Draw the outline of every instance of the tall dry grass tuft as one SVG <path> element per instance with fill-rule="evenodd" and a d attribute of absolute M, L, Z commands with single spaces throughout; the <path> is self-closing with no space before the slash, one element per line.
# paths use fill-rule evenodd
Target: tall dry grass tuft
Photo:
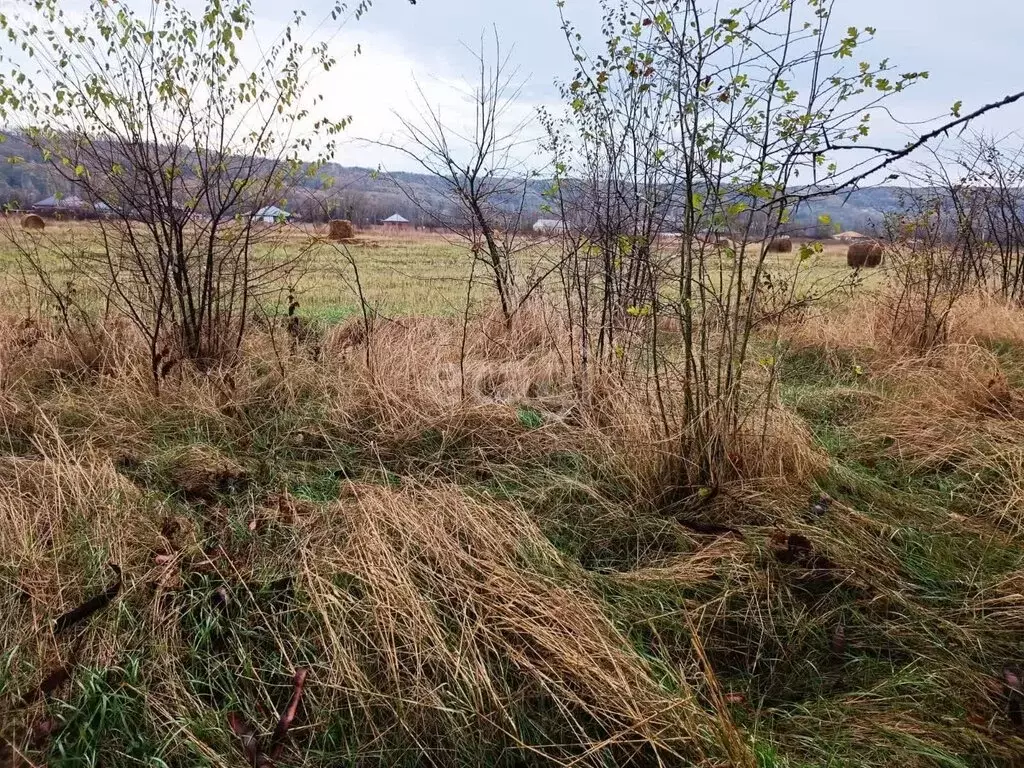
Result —
<path fill-rule="evenodd" d="M 1001 343 L 1015 345 L 1024 345 L 1024 315 L 1019 306 L 999 298 L 975 292 L 964 297 L 956 303 L 950 325 L 950 338 L 956 342 L 966 342 Z"/>
<path fill-rule="evenodd" d="M 409 487 L 398 490 L 361 485 L 352 487 L 352 497 L 324 510 L 322 519 L 307 522 L 302 569 L 311 602 L 322 617 L 329 678 L 322 681 L 343 695 L 347 707 L 365 708 L 367 717 L 382 708 L 401 715 L 401 726 L 423 746 L 456 754 L 468 727 L 486 740 L 520 746 L 526 733 L 545 733 L 545 743 L 529 747 L 550 761 L 597 765 L 613 759 L 698 761 L 727 751 L 712 734 L 719 732 L 711 715 L 700 707 L 685 681 L 677 679 L 672 696 L 607 619 L 581 583 L 553 577 L 568 567 L 526 514 L 514 507 L 479 502 L 454 489 Z M 338 589 L 338 572 L 353 586 Z"/>
<path fill-rule="evenodd" d="M 438 454 L 459 453 L 461 463 L 485 461 L 511 463 L 554 450 L 566 406 L 565 377 L 554 345 L 520 317 L 508 332 L 489 323 L 487 318 L 475 321 L 465 334 L 460 323 L 452 319 L 413 318 L 377 324 L 368 337 L 344 328 L 328 335 L 324 347 L 327 366 L 336 366 L 337 376 L 327 415 L 334 429 L 396 461 L 415 452 L 412 447 L 427 442 L 436 443 Z M 528 409 L 528 424 L 524 426 L 524 409 Z"/>
<path fill-rule="evenodd" d="M 23 392 L 38 388 L 46 388 L 59 381 L 92 376 L 113 375 L 134 364 L 144 352 L 138 345 L 126 324 L 115 320 L 91 324 L 76 324 L 73 329 L 62 327 L 60 323 L 51 320 L 7 315 L 0 318 L 0 389 L 20 388 Z"/>
<path fill-rule="evenodd" d="M 890 452 L 910 461 L 921 468 L 936 468 L 975 458 L 985 460 L 999 445 L 1013 445 L 1024 433 L 1020 417 L 1024 414 L 1019 396 L 1010 389 L 998 359 L 992 352 L 972 344 L 950 344 L 933 351 L 925 357 L 907 356 L 878 369 L 873 376 L 885 389 L 886 397 L 877 404 L 866 423 L 866 429 L 891 443 Z"/>
<path fill-rule="evenodd" d="M 551 309 L 535 305 L 516 315 L 510 326 L 493 314 L 473 319 L 466 327 L 454 319 L 414 318 L 375 326 L 369 336 L 356 324 L 336 330 L 324 343 L 328 360 L 343 361 L 330 419 L 350 434 L 359 433 L 386 457 L 404 454 L 426 435 L 445 446 L 470 446 L 481 463 L 516 465 L 559 452 L 576 452 L 595 462 L 603 475 L 611 477 L 645 503 L 664 494 L 660 484 L 683 478 L 682 393 L 662 390 L 660 400 L 645 372 L 593 371 L 582 397 L 570 365 L 569 335 Z M 734 451 L 734 466 L 740 478 L 782 480 L 789 486 L 802 488 L 824 464 L 806 428 L 776 400 L 767 408 L 752 401 L 749 420 L 740 430 Z"/>
<path fill-rule="evenodd" d="M 735 444 L 735 461 L 741 482 L 751 483 L 762 488 L 772 488 L 782 496 L 788 491 L 805 492 L 815 478 L 821 475 L 828 467 L 828 456 L 816 442 L 806 422 L 775 398 L 766 408 L 762 408 L 739 430 Z"/>
<path fill-rule="evenodd" d="M 896 299 L 883 289 L 880 293 L 858 295 L 837 305 L 822 306 L 784 328 L 785 339 L 796 349 L 817 349 L 827 352 L 848 352 L 868 354 L 874 359 L 892 362 L 904 357 L 927 356 L 928 351 L 914 342 L 919 338 L 925 311 L 911 303 L 896 307 Z M 949 312 L 943 322 L 943 343 L 958 344 L 985 343 L 1024 344 L 1024 316 L 1017 307 L 998 298 L 976 292 L 961 296 L 952 302 Z"/>
<path fill-rule="evenodd" d="M 798 322 L 786 324 L 783 329 L 785 339 L 794 350 L 817 349 L 829 354 L 840 352 L 877 351 L 885 345 L 884 332 L 880 325 L 877 302 L 871 295 L 862 295 L 843 302 L 837 306 L 818 305 L 801 317 Z"/>

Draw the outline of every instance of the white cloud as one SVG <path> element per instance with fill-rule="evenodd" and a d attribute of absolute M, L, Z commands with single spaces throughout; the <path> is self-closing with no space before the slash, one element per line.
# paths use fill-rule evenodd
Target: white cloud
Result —
<path fill-rule="evenodd" d="M 477 65 L 469 51 L 464 51 L 460 62 L 445 60 L 425 61 L 408 53 L 397 38 L 377 33 L 367 40 L 358 27 L 344 33 L 331 46 L 339 62 L 337 67 L 314 82 L 312 91 L 326 94 L 327 114 L 333 119 L 351 116 L 353 121 L 338 149 L 335 161 L 342 164 L 369 167 L 383 166 L 391 170 L 419 170 L 417 163 L 403 153 L 380 146 L 376 141 L 407 146 L 399 115 L 413 119 L 425 110 L 424 100 L 440 114 L 451 135 L 471 135 L 475 117 L 471 80 Z M 538 101 L 523 97 L 515 102 L 503 117 L 506 128 L 526 124 L 524 135 L 536 137 L 538 128 L 535 119 Z M 518 153 L 518 160 L 525 161 L 535 154 L 535 146 L 524 146 Z"/>

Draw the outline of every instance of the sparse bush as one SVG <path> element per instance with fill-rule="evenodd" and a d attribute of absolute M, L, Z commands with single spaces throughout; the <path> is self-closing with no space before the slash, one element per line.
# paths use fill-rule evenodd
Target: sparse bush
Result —
<path fill-rule="evenodd" d="M 243 55 L 240 41 L 253 27 L 253 10 L 245 0 L 211 6 L 208 13 L 196 15 L 171 3 L 158 3 L 143 15 L 121 2 L 93 2 L 82 17 L 71 18 L 57 1 L 38 2 L 33 14 L 4 17 L 2 25 L 16 46 L 35 49 L 40 69 L 30 77 L 0 81 L 0 113 L 47 162 L 55 175 L 90 206 L 103 206 L 106 214 L 98 219 L 99 241 L 61 247 L 57 239 L 25 245 L 12 231 L 8 237 L 44 288 L 60 301 L 61 282 L 50 273 L 46 257 L 56 248 L 78 282 L 97 287 L 98 296 L 76 298 L 73 303 L 89 315 L 101 308 L 112 309 L 135 326 L 150 349 L 152 376 L 158 384 L 167 366 L 183 359 L 204 368 L 233 363 L 251 313 L 275 299 L 296 258 L 273 252 L 274 230 L 255 227 L 257 209 L 285 197 L 289 189 L 317 167 L 301 160 L 319 133 L 328 154 L 343 123 L 312 119 L 302 104 L 310 67 L 328 69 L 334 63 L 325 44 L 298 43 L 301 13 L 254 62 Z"/>
<path fill-rule="evenodd" d="M 949 207 L 943 192 L 922 193 L 906 192 L 904 196 L 904 213 L 890 215 L 887 220 L 890 284 L 884 303 L 888 316 L 888 334 L 895 344 L 908 345 L 920 351 L 926 351 L 948 339 L 950 316 L 957 302 L 978 286 L 972 238 L 962 213 Z"/>
<path fill-rule="evenodd" d="M 563 17 L 563 31 L 578 68 L 563 90 L 568 112 L 562 120 L 548 114 L 546 123 L 557 175 L 550 196 L 567 227 L 559 270 L 575 350 L 570 358 L 584 400 L 603 371 L 644 371 L 650 378 L 642 387 L 660 410 L 664 439 L 679 438 L 680 488 L 713 488 L 729 481 L 735 468 L 729 457 L 751 417 L 750 403 L 771 400 L 775 377 L 761 379 L 762 394 L 750 382 L 764 358 L 753 350 L 754 331 L 778 325 L 794 309 L 802 312 L 815 296 L 799 294 L 795 277 L 781 293 L 778 255 L 794 252 L 793 238 L 782 234 L 795 206 L 814 195 L 855 182 L 863 167 L 850 174 L 829 163 L 840 151 L 833 137 L 868 132 L 863 113 L 927 75 L 909 70 L 890 80 L 887 63 L 833 71 L 820 63 L 845 59 L 871 36 L 853 27 L 838 37 L 826 33 L 830 9 L 795 4 L 783 18 L 776 3 L 750 0 L 722 15 L 693 1 L 645 3 L 636 16 L 614 0 L 606 0 L 601 54 L 593 55 L 571 21 Z M 658 332 L 664 316 L 675 319 L 680 335 L 663 339 Z M 887 164 L 896 159 L 884 152 L 862 162 L 867 166 Z M 792 271 L 814 256 L 814 246 L 803 246 Z M 733 248 L 718 248 L 717 231 L 730 232 Z M 795 190 L 797 176 L 814 175 L 815 185 Z M 782 40 L 787 55 L 781 61 L 771 53 Z M 669 413 L 678 396 L 685 404 L 680 411 Z M 886 87 L 864 90 L 862 84 L 876 81 Z M 666 232 L 677 234 L 666 249 Z M 798 98 L 795 82 L 805 83 Z"/>

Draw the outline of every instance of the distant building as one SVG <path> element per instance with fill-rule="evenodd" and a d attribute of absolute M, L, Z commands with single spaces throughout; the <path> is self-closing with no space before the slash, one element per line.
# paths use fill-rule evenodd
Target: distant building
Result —
<path fill-rule="evenodd" d="M 846 231 L 835 235 L 835 239 L 846 242 L 850 242 L 859 240 L 868 239 L 868 237 L 860 233 L 853 231 Z"/>
<path fill-rule="evenodd" d="M 391 216 L 383 220 L 381 223 L 387 227 L 402 228 L 407 228 L 410 224 L 409 220 L 397 213 L 396 213 Z"/>
<path fill-rule="evenodd" d="M 285 223 L 294 216 L 289 212 L 277 206 L 268 206 L 257 210 L 254 214 L 254 218 L 259 221 L 265 224 Z"/>
<path fill-rule="evenodd" d="M 101 218 L 108 219 L 121 215 L 121 211 L 115 209 L 108 204 L 102 201 L 99 201 L 92 207 L 96 215 Z"/>
<path fill-rule="evenodd" d="M 555 219 L 539 219 L 533 226 L 533 231 L 537 233 L 549 234 L 564 231 L 565 225 L 563 221 Z"/>
<path fill-rule="evenodd" d="M 51 215 L 65 214 L 82 216 L 92 212 L 93 208 L 88 202 L 74 195 L 63 197 L 53 195 L 38 202 L 32 206 L 33 212 L 45 215 Z"/>

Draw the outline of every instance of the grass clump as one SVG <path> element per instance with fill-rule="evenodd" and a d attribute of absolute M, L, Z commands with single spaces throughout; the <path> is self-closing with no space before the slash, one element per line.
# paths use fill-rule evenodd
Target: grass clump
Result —
<path fill-rule="evenodd" d="M 1010 764 L 1024 745 L 1005 674 L 1024 665 L 1024 560 L 1019 513 L 1024 479 L 1018 363 L 1013 351 L 960 338 L 926 356 L 876 348 L 877 331 L 815 332 L 815 317 L 802 318 L 780 369 L 781 400 L 770 404 L 765 431 L 739 435 L 734 476 L 703 495 L 679 488 L 679 443 L 665 438 L 656 412 L 627 380 L 598 381 L 589 402 L 580 404 L 551 319 L 538 309 L 506 326 L 471 317 L 466 338 L 455 320 L 415 318 L 383 324 L 356 343 L 333 328 L 316 346 L 278 349 L 257 332 L 230 374 L 176 373 L 155 393 L 128 347 L 108 357 L 117 363 L 82 376 L 48 377 L 51 360 L 18 351 L 18 375 L 0 390 L 6 455 L 0 458 L 0 607 L 9 622 L 0 645 L 0 718 L 6 753 L 59 765 L 225 765 L 246 763 L 245 737 L 267 745 L 293 694 L 296 671 L 308 674 L 279 762 L 308 765 L 574 765 L 905 766 Z M 55 633 L 56 619 L 110 588 L 111 562 L 124 572 L 118 596 L 65 632 Z"/>

